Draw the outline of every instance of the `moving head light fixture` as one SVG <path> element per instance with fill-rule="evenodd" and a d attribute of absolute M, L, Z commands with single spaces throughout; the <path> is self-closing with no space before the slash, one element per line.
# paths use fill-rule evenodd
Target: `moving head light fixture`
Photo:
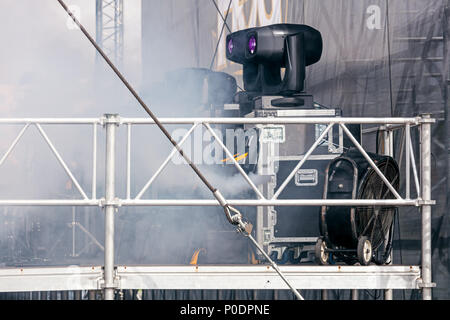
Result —
<path fill-rule="evenodd" d="M 243 75 L 244 87 L 245 91 L 257 92 L 263 95 L 276 95 L 291 96 L 302 93 L 304 89 L 305 71 L 306 67 L 319 61 L 322 53 L 322 38 L 319 31 L 307 25 L 293 24 L 277 24 L 268 26 L 246 29 L 229 34 L 226 39 L 226 53 L 227 59 L 243 65 Z M 281 75 L 281 68 L 285 68 L 285 73 L 283 79 Z"/>

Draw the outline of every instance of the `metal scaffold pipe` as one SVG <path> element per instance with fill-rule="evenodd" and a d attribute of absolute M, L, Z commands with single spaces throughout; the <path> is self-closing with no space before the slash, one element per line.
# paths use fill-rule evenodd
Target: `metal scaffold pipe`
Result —
<path fill-rule="evenodd" d="M 115 130 L 116 124 L 112 121 L 107 121 L 106 125 L 106 161 L 105 184 L 105 237 L 104 256 L 105 260 L 104 275 L 104 280 L 105 300 L 114 300 L 114 213 L 116 208 L 113 203 L 115 198 Z M 114 120 L 115 116 L 113 115 L 106 115 L 107 120 Z"/>
<path fill-rule="evenodd" d="M 435 285 L 432 283 L 431 270 L 431 261 L 432 257 L 431 238 L 432 229 L 431 228 L 431 205 L 424 205 L 422 208 L 422 274 L 423 300 L 432 300 L 432 287 Z M 431 125 L 428 123 L 423 123 L 420 130 L 421 135 L 420 139 L 421 145 L 422 187 L 422 199 L 426 201 L 431 199 Z M 430 118 L 430 114 L 425 114 L 422 116 L 426 119 Z"/>

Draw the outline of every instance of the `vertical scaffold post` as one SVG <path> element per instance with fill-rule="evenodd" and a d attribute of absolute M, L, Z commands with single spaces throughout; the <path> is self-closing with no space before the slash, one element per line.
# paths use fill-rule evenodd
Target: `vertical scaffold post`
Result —
<path fill-rule="evenodd" d="M 105 234 L 104 257 L 104 300 L 113 300 L 115 287 L 114 280 L 114 215 L 116 208 L 114 204 L 115 196 L 115 136 L 118 115 L 105 114 L 106 140 L 106 158 L 105 189 Z"/>
<path fill-rule="evenodd" d="M 391 130 L 385 130 L 384 133 L 384 149 L 383 151 L 384 155 L 387 155 L 393 158 L 394 158 L 393 149 L 393 131 Z M 387 300 L 393 300 L 393 290 L 391 289 L 387 289 L 385 290 L 384 291 L 384 299 Z M 393 253 L 391 250 L 389 261 L 388 265 L 392 265 Z"/>
<path fill-rule="evenodd" d="M 431 206 L 429 203 L 425 203 L 422 207 L 422 270 L 423 300 L 431 300 L 432 297 L 431 261 Z M 421 158 L 422 196 L 422 200 L 427 201 L 431 200 L 431 122 L 422 122 L 420 131 L 421 135 L 420 139 L 421 145 Z M 423 114 L 422 119 L 426 120 L 430 118 L 430 114 Z"/>

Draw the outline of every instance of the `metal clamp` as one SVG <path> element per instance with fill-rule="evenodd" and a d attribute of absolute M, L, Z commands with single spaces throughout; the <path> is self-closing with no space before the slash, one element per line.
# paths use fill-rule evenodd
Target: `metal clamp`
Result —
<path fill-rule="evenodd" d="M 436 287 L 436 283 L 433 282 L 429 283 L 425 283 L 424 284 L 423 279 L 421 279 L 421 278 L 417 280 L 417 284 L 418 288 L 432 288 Z"/>
<path fill-rule="evenodd" d="M 97 281 L 97 288 L 98 290 L 109 289 L 120 289 L 120 277 L 115 276 L 113 283 L 111 286 L 107 286 L 105 283 L 105 280 L 102 278 L 98 280 Z"/>
<path fill-rule="evenodd" d="M 436 201 L 434 200 L 425 200 L 421 199 L 416 201 L 416 206 L 429 205 L 436 205 Z"/>
<path fill-rule="evenodd" d="M 101 198 L 99 201 L 99 206 L 103 208 L 106 206 L 115 206 L 113 207 L 118 208 L 122 206 L 121 201 L 121 200 L 117 197 L 110 201 L 108 201 L 104 198 Z"/>
<path fill-rule="evenodd" d="M 102 267 L 102 277 L 97 279 L 97 288 L 98 290 L 109 289 L 120 289 L 120 276 L 117 275 L 117 267 L 114 267 L 114 277 L 112 285 L 106 285 L 105 280 L 105 269 L 106 268 Z"/>
<path fill-rule="evenodd" d="M 436 119 L 432 118 L 431 117 L 432 114 L 430 113 L 424 113 L 419 116 L 419 123 L 435 123 L 436 121 Z"/>
<path fill-rule="evenodd" d="M 100 119 L 100 123 L 103 127 L 104 126 L 107 124 L 116 124 L 116 126 L 120 126 L 122 123 L 122 121 L 119 115 L 117 114 L 104 114 Z"/>

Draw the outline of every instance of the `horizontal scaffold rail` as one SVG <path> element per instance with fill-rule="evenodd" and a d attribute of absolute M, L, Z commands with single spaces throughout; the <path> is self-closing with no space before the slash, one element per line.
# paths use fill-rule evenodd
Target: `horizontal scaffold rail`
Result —
<path fill-rule="evenodd" d="M 172 265 L 160 265 L 158 266 L 119 266 L 115 268 L 116 289 L 151 289 L 166 290 L 223 289 L 227 290 L 252 289 L 268 290 L 287 289 L 286 285 L 271 267 L 267 265 L 200 265 L 194 266 Z M 420 285 L 420 266 L 280 266 L 280 268 L 296 288 L 309 289 L 418 289 Z M 65 267 L 0 268 L 0 292 L 58 291 L 69 290 L 96 290 L 102 288 L 102 279 L 103 271 L 101 266 L 88 266 L 84 267 L 71 266 Z"/>
<path fill-rule="evenodd" d="M 220 206 L 219 202 L 214 199 L 209 200 L 199 199 L 194 199 L 190 200 L 186 199 L 148 200 L 117 200 L 107 204 L 104 200 L 59 200 L 0 200 L 0 206 L 103 206 L 109 204 L 120 206 Z M 428 204 L 433 205 L 436 201 L 430 201 L 427 203 L 421 200 L 341 200 L 319 199 L 304 199 L 292 200 L 288 199 L 280 200 L 261 200 L 231 199 L 226 202 L 233 206 L 350 206 L 419 206 L 423 204 Z"/>
<path fill-rule="evenodd" d="M 343 123 L 354 124 L 407 124 L 416 125 L 425 122 L 435 122 L 435 119 L 426 119 L 419 117 L 409 117 L 405 118 L 395 117 L 387 118 L 365 117 L 281 117 L 277 118 L 267 117 L 245 118 L 227 118 L 223 117 L 209 118 L 210 117 L 194 118 L 189 117 L 187 118 L 159 118 L 160 122 L 164 124 L 193 124 L 197 123 L 220 124 L 339 124 Z M 102 124 L 107 120 L 103 117 L 98 118 L 6 118 L 0 119 L 0 124 L 67 124 Z M 117 117 L 117 124 L 156 124 L 152 119 L 142 118 L 125 118 Z"/>
<path fill-rule="evenodd" d="M 278 118 L 270 117 L 242 118 L 224 118 L 218 117 L 216 118 L 160 118 L 161 123 L 168 124 L 191 124 L 198 123 L 221 124 L 339 124 L 343 123 L 356 124 L 415 124 L 421 123 L 424 119 L 419 117 L 401 118 L 395 117 L 391 118 L 343 117 L 276 117 Z M 151 124 L 155 123 L 151 119 L 141 118 L 120 118 L 120 123 L 143 124 Z"/>

